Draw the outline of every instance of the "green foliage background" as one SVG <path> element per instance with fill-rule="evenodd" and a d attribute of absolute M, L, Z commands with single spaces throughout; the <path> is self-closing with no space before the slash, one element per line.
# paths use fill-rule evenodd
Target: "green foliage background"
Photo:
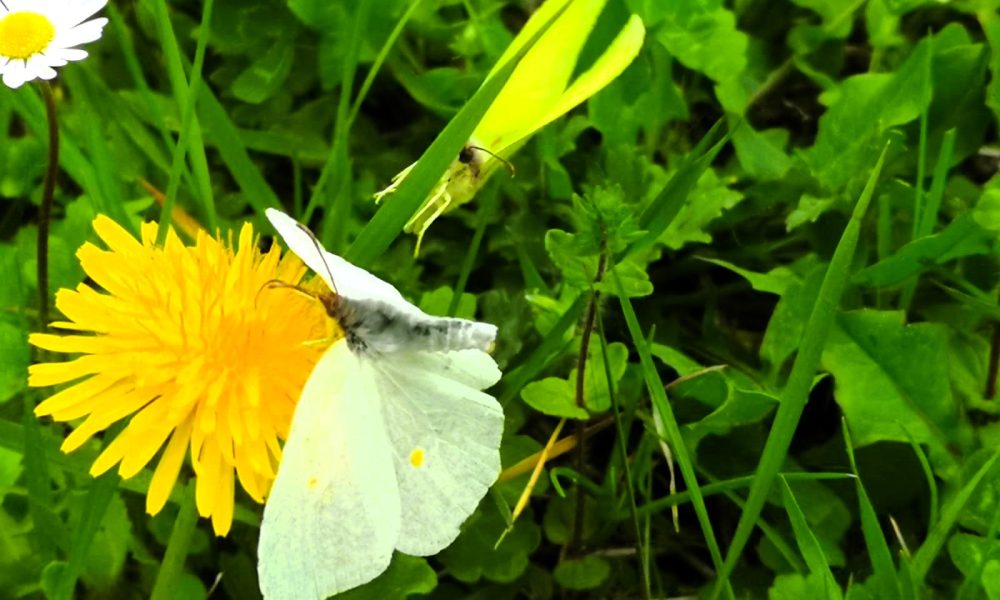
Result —
<path fill-rule="evenodd" d="M 508 416 L 502 453 L 507 467 L 539 450 L 563 416 L 567 434 L 588 433 L 584 444 L 549 463 L 524 516 L 502 537 L 526 475 L 496 485 L 453 546 L 428 560 L 397 555 L 385 576 L 345 596 L 369 598 L 427 594 L 433 598 L 713 596 L 717 597 L 1000 598 L 1000 409 L 995 380 L 1000 351 L 1000 177 L 1000 3 L 996 0 L 612 0 L 584 53 L 584 64 L 631 11 L 643 17 L 648 33 L 643 53 L 621 77 L 582 107 L 542 130 L 515 158 L 516 178 L 500 174 L 468 205 L 433 225 L 416 260 L 411 236 L 397 236 L 408 189 L 377 213 L 370 197 L 437 138 L 424 163 L 448 164 L 490 98 L 482 93 L 466 105 L 530 10 L 529 2 L 492 0 L 278 0 L 152 1 L 111 3 L 110 24 L 86 61 L 61 69 L 57 85 L 62 154 L 51 243 L 51 290 L 75 286 L 83 277 L 73 251 L 94 236 L 89 221 L 104 212 L 130 228 L 160 212 L 140 181 L 150 181 L 211 229 L 228 230 L 249 219 L 265 232 L 264 207 L 279 206 L 312 225 L 329 249 L 345 254 L 392 282 L 429 312 L 479 318 L 501 327 L 495 354 L 506 375 L 495 390 Z M 230 537 L 214 538 L 207 523 L 192 520 L 183 488 L 156 518 L 142 511 L 148 471 L 128 481 L 86 475 L 99 443 L 67 456 L 57 452 L 63 428 L 30 416 L 43 391 L 26 390 L 27 332 L 38 329 L 35 269 L 36 217 L 47 148 L 42 95 L 28 86 L 0 95 L 0 597 L 206 597 L 254 598 L 258 505 L 241 495 Z M 585 363 L 583 406 L 578 403 L 576 368 Z M 671 493 L 669 461 L 676 465 L 679 492 Z"/>

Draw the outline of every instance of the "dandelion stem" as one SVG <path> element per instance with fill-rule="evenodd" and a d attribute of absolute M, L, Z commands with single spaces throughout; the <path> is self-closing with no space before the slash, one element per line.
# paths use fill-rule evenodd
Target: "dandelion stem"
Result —
<path fill-rule="evenodd" d="M 59 132 L 57 120 L 56 107 L 51 85 L 47 81 L 41 83 L 42 93 L 46 108 L 46 113 L 48 124 L 48 157 L 43 186 L 43 191 L 38 218 L 37 247 L 37 283 L 39 295 L 39 316 L 41 328 L 47 327 L 48 319 L 49 288 L 48 281 L 48 240 L 52 207 L 59 160 Z"/>
<path fill-rule="evenodd" d="M 195 481 L 190 481 L 183 495 L 178 514 L 169 538 L 165 554 L 154 584 L 151 596 L 152 600 L 160 600 L 176 597 L 178 581 L 183 572 L 191 540 L 197 524 L 197 515 L 195 499 Z"/>

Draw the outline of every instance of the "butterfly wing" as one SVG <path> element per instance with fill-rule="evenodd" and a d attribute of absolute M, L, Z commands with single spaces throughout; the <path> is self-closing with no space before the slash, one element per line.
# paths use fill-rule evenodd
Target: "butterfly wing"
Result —
<path fill-rule="evenodd" d="M 267 208 L 266 215 L 289 249 L 294 253 L 333 290 L 350 299 L 362 299 L 383 301 L 407 312 L 420 311 L 405 300 L 395 287 L 365 270 L 354 265 L 342 258 L 323 249 L 307 229 L 288 215 L 276 209 Z"/>
<path fill-rule="evenodd" d="M 501 376 L 496 364 L 487 353 L 476 349 L 448 352 L 407 352 L 381 356 L 376 366 L 386 425 L 391 442 L 401 502 L 402 524 L 396 548 L 404 553 L 423 556 L 435 554 L 450 544 L 457 536 L 461 525 L 472 513 L 500 471 L 499 448 L 504 420 L 502 408 L 493 397 L 480 391 L 496 382 Z"/>
<path fill-rule="evenodd" d="M 304 388 L 294 416 L 279 470 L 264 510 L 258 549 L 258 571 L 262 593 L 267 599 L 324 598 L 370 581 L 387 568 L 400 530 L 400 504 L 390 446 L 379 406 L 375 375 L 369 362 L 354 355 L 343 340 L 334 344 L 318 362 Z"/>

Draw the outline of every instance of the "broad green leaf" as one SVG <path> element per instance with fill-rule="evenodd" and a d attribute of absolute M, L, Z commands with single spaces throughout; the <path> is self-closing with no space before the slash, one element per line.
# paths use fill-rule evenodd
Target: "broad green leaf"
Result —
<path fill-rule="evenodd" d="M 893 73 L 867 73 L 847 78 L 836 88 L 822 94 L 820 99 L 828 108 L 821 118 L 815 144 L 800 154 L 813 174 L 827 190 L 839 189 L 864 170 L 881 150 L 883 133 L 891 127 L 914 121 L 931 102 L 931 75 L 929 66 L 931 58 L 931 37 L 919 43 L 904 63 Z"/>
<path fill-rule="evenodd" d="M 606 412 L 610 407 L 603 356 L 598 345 L 592 340 L 588 361 L 584 373 L 584 398 L 585 408 L 576 405 L 577 368 L 572 369 L 567 379 L 551 377 L 528 384 L 521 391 L 521 398 L 534 409 L 551 416 L 579 419 L 589 419 L 592 413 Z M 608 346 L 609 367 L 616 385 L 624 374 L 627 364 L 628 351 L 624 344 L 614 343 Z"/>
<path fill-rule="evenodd" d="M 598 270 L 599 257 L 595 254 L 586 251 L 590 245 L 583 243 L 582 234 L 573 234 L 557 229 L 547 231 L 545 238 L 545 247 L 553 263 L 560 269 L 565 283 L 582 291 L 589 289 Z M 605 272 L 604 279 L 595 286 L 597 290 L 611 294 L 614 289 L 608 287 L 612 272 L 618 275 L 630 297 L 648 296 L 654 291 L 645 268 L 636 263 L 637 258 L 628 257 Z"/>
<path fill-rule="evenodd" d="M 983 10 L 977 13 L 980 24 L 991 49 L 991 56 L 989 65 L 991 76 L 986 92 L 986 105 L 992 110 L 996 125 L 1000 125 L 1000 19 L 995 10 Z"/>
<path fill-rule="evenodd" d="M 679 249 L 691 243 L 709 243 L 713 240 L 708 228 L 713 221 L 742 201 L 744 197 L 740 192 L 731 189 L 711 169 L 707 169 L 698 180 L 697 184 L 691 191 L 683 207 L 660 238 L 661 242 L 671 249 Z"/>
<path fill-rule="evenodd" d="M 865 0 L 791 0 L 796 4 L 816 12 L 822 17 L 824 27 L 829 33 L 843 32 L 839 35 L 845 36 L 849 33 L 853 22 L 853 13 L 863 4 Z"/>
<path fill-rule="evenodd" d="M 235 79 L 231 88 L 232 93 L 245 102 L 257 104 L 263 102 L 279 91 L 290 73 L 294 56 L 294 44 L 289 40 L 283 38 L 274 43 L 267 52 L 255 61 Z"/>
<path fill-rule="evenodd" d="M 0 404 L 9 400 L 26 388 L 27 380 L 27 368 L 30 356 L 30 351 L 27 341 L 27 334 L 21 327 L 0 320 Z"/>
<path fill-rule="evenodd" d="M 562 588 L 572 590 L 590 590 L 596 588 L 605 582 L 611 573 L 611 565 L 607 559 L 592 555 L 576 559 L 570 558 L 560 561 L 556 566 L 553 573 L 557 582 Z"/>
<path fill-rule="evenodd" d="M 748 281 L 756 291 L 783 296 L 790 287 L 801 282 L 801 278 L 789 268 L 784 266 L 779 266 L 768 272 L 764 273 L 754 272 L 740 267 L 724 260 L 711 258 L 702 258 L 707 262 L 723 267 L 739 275 Z"/>
<path fill-rule="evenodd" d="M 483 578 L 496 582 L 512 582 L 523 574 L 529 563 L 529 558 L 541 541 L 540 529 L 531 519 L 529 515 L 523 515 L 514 525 L 513 529 L 496 545 L 508 526 L 496 507 L 486 500 L 479 509 L 463 526 L 462 532 L 453 544 L 437 556 L 452 576 L 462 582 L 473 583 Z"/>
<path fill-rule="evenodd" d="M 889 257 L 856 273 L 852 278 L 852 284 L 883 287 L 896 285 L 936 264 L 941 264 L 966 256 L 990 253 L 996 242 L 996 233 L 983 228 L 977 221 L 974 214 L 963 214 L 954 220 L 939 233 L 918 239 L 905 245 Z M 984 215 L 980 218 L 988 219 L 993 217 Z"/>
<path fill-rule="evenodd" d="M 656 32 L 654 39 L 664 45 L 676 59 L 689 69 L 701 72 L 716 82 L 730 80 L 740 75 L 745 68 L 748 36 L 736 28 L 736 16 L 722 5 L 721 0 L 681 0 L 674 2 L 658 2 L 646 0 L 639 10 L 648 28 Z"/>
<path fill-rule="evenodd" d="M 824 574 L 811 572 L 805 576 L 797 573 L 777 575 L 768 591 L 768 600 L 801 600 L 805 598 L 827 598 L 826 594 L 829 590 L 829 582 Z"/>
<path fill-rule="evenodd" d="M 748 123 L 744 122 L 734 130 L 732 139 L 734 148 L 741 165 L 751 177 L 762 179 L 776 179 L 783 176 L 791 166 L 792 162 L 785 150 L 788 140 L 788 131 L 781 129 L 777 129 L 765 131 L 758 131 L 752 128 Z"/>
<path fill-rule="evenodd" d="M 988 598 L 1000 598 L 1000 581 L 997 577 L 1000 573 L 1000 540 L 985 538 L 981 536 L 963 532 L 957 532 L 948 539 L 947 550 L 952 562 L 966 578 L 974 578 L 974 582 L 984 587 Z"/>
<path fill-rule="evenodd" d="M 819 291 L 827 266 L 821 264 L 813 267 L 802 281 L 790 284 L 776 306 L 767 325 L 760 348 L 760 356 L 771 367 L 772 371 L 777 371 L 794 352 L 800 343 L 802 334 Z"/>
<path fill-rule="evenodd" d="M 325 32 L 338 27 L 341 23 L 351 21 L 344 3 L 319 0 L 289 0 L 288 6 L 292 13 L 308 26 L 321 32 Z"/>
<path fill-rule="evenodd" d="M 967 445 L 971 440 L 959 417 L 959 408 L 954 401 L 949 383 L 947 330 L 940 325 L 931 323 L 905 324 L 903 313 L 864 310 L 841 314 L 823 353 L 822 365 L 834 376 L 836 398 L 849 425 L 854 443 L 859 446 L 887 440 L 906 442 L 910 439 L 930 446 L 932 456 L 941 468 L 950 447 Z"/>
<path fill-rule="evenodd" d="M 419 304 L 420 309 L 431 315 L 446 316 L 450 305 L 453 301 L 454 293 L 450 287 L 442 286 L 434 290 L 424 293 L 421 297 Z M 458 307 L 455 313 L 451 316 L 468 319 L 474 318 L 476 310 L 476 297 L 469 293 L 462 293 L 458 302 Z"/>
<path fill-rule="evenodd" d="M 125 564 L 131 536 L 131 526 L 124 503 L 119 496 L 114 496 L 109 503 L 99 528 L 88 545 L 88 551 L 81 574 L 81 578 L 89 588 L 99 591 L 108 591 L 113 587 L 122 575 Z"/>
<path fill-rule="evenodd" d="M 575 495 L 571 493 L 564 497 L 553 497 L 549 500 L 542 522 L 543 531 L 547 540 L 552 543 L 561 545 L 569 543 L 576 525 L 577 513 Z M 588 540 L 601 530 L 603 518 L 600 505 L 588 502 L 590 508 L 584 512 L 582 526 L 579 533 L 581 540 Z M 565 479 L 562 485 L 566 485 Z"/>
<path fill-rule="evenodd" d="M 364 585 L 337 595 L 337 599 L 352 600 L 362 600 L 388 598 L 398 598 L 402 599 L 417 595 L 429 594 L 437 585 L 437 575 L 425 558 L 410 556 L 399 553 L 395 553 L 387 570 L 372 581 Z"/>
<path fill-rule="evenodd" d="M 760 422 L 774 410 L 778 401 L 776 397 L 762 391 L 739 389 L 727 381 L 727 395 L 725 401 L 708 415 L 698 421 L 685 425 L 683 429 L 684 437 L 691 448 L 696 448 L 700 441 L 708 435 L 724 436 L 731 432 L 734 428 Z"/>

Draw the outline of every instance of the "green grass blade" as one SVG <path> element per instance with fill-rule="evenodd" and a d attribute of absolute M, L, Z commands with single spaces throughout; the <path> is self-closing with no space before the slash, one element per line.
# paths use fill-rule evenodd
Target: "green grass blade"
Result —
<path fill-rule="evenodd" d="M 691 502 L 691 494 L 685 490 L 677 493 L 658 498 L 638 507 L 638 513 L 640 517 L 646 517 L 663 511 L 675 506 Z M 743 476 L 710 483 L 701 486 L 702 495 L 706 497 L 719 494 L 723 494 L 751 486 L 754 478 L 753 476 Z M 783 472 L 779 474 L 789 482 L 802 481 L 822 481 L 851 479 L 853 475 L 837 472 Z"/>
<path fill-rule="evenodd" d="M 918 589 L 922 587 L 923 582 L 931 566 L 944 546 L 952 529 L 956 524 L 963 510 L 978 486 L 994 466 L 1000 456 L 1000 448 L 994 450 L 992 455 L 976 472 L 942 509 L 941 518 L 928 533 L 927 537 L 914 555 L 911 564 L 911 570 L 914 584 Z"/>
<path fill-rule="evenodd" d="M 362 0 L 355 3 L 351 38 L 346 55 L 334 128 L 334 137 L 332 147 L 320 178 L 324 185 L 316 184 L 306 212 L 315 208 L 317 199 L 329 190 L 328 201 L 319 235 L 327 247 L 338 253 L 342 252 L 345 243 L 351 208 L 351 160 L 349 152 L 349 133 L 352 124 L 350 118 L 350 101 L 361 48 L 362 32 L 367 30 L 371 12 L 371 0 Z M 331 183 L 325 184 L 327 172 L 331 174 Z"/>
<path fill-rule="evenodd" d="M 201 120 L 210 125 L 211 137 L 223 161 L 239 187 L 242 195 L 255 210 L 262 214 L 267 207 L 281 207 L 280 200 L 251 158 L 239 130 L 232 121 L 226 109 L 214 95 L 207 86 L 203 86 L 199 96 L 199 108 Z"/>
<path fill-rule="evenodd" d="M 543 339 L 520 364 L 516 369 L 507 372 L 502 382 L 503 390 L 498 397 L 499 404 L 505 406 L 514 399 L 524 386 L 535 379 L 545 368 L 552 357 L 558 354 L 560 350 L 568 345 L 563 336 L 569 328 L 577 323 L 586 304 L 586 296 L 579 295 Z"/>
<path fill-rule="evenodd" d="M 845 445 L 851 469 L 857 478 L 855 484 L 858 499 L 861 527 L 869 557 L 877 583 L 878 597 L 890 600 L 902 598 L 902 588 L 895 567 L 891 551 L 883 533 L 877 514 L 863 485 L 858 471 L 852 442 L 846 420 L 842 418 L 842 427 Z"/>
<path fill-rule="evenodd" d="M 456 158 L 524 55 L 560 16 L 566 8 L 562 8 L 522 47 L 520 51 L 488 78 L 430 145 L 395 192 L 390 200 L 384 203 L 347 251 L 345 258 L 362 267 L 368 267 L 383 253 L 402 231 L 407 221 L 417 211 L 442 175 Z"/>
<path fill-rule="evenodd" d="M 957 133 L 955 129 L 950 129 L 945 134 L 942 140 L 930 190 L 925 194 L 921 194 L 918 189 L 918 197 L 923 198 L 923 203 L 916 218 L 914 239 L 919 239 L 933 234 L 938 219 L 950 168 L 953 159 Z M 920 274 L 909 281 L 901 294 L 900 305 L 902 309 L 908 310 L 916 290 Z"/>
<path fill-rule="evenodd" d="M 99 530 L 105 514 L 118 488 L 119 476 L 112 471 L 92 481 L 86 498 L 82 516 L 76 528 L 73 530 L 67 568 L 63 571 L 57 590 L 56 599 L 73 599 L 77 580 L 84 567 L 84 562 L 89 554 L 95 536 Z"/>
<path fill-rule="evenodd" d="M 650 246 L 663 234 L 683 207 L 690 192 L 721 150 L 729 141 L 730 132 L 708 149 L 708 143 L 714 139 L 724 124 L 724 120 L 719 120 L 692 151 L 657 195 L 643 211 L 639 219 L 639 225 L 646 233 L 630 245 L 618 260 Z"/>
<path fill-rule="evenodd" d="M 722 567 L 722 557 L 719 549 L 693 464 L 667 397 L 664 386 L 657 371 L 637 317 L 616 273 L 612 271 L 618 290 L 618 296 L 630 335 L 639 355 L 644 380 L 655 410 L 660 414 L 665 430 L 662 435 L 670 445 L 686 486 L 691 493 L 692 502 L 704 537 L 716 569 Z M 732 591 L 727 586 L 728 595 L 732 596 Z"/>
<path fill-rule="evenodd" d="M 723 586 L 728 584 L 728 580 L 753 530 L 777 474 L 782 466 L 800 417 L 805 406 L 828 334 L 838 311 L 841 297 L 847 282 L 864 215 L 870 202 L 888 150 L 887 144 L 872 172 L 837 246 L 821 285 L 820 291 L 807 322 L 800 347 L 781 398 L 746 505 L 742 512 L 712 597 L 717 597 Z"/>
<path fill-rule="evenodd" d="M 116 6 L 109 4 L 106 9 L 119 43 L 120 54 L 124 59 L 127 70 L 145 105 L 152 114 L 151 124 L 159 132 L 162 147 L 153 151 L 148 150 L 144 153 L 169 176 L 169 163 L 168 154 L 174 143 L 166 124 L 166 120 L 160 105 L 145 78 L 135 47 L 132 31 L 124 22 L 120 12 Z M 109 93 L 107 100 L 117 105 L 115 113 L 121 116 L 130 113 L 118 95 Z M 142 125 L 137 122 L 123 125 L 133 138 L 144 137 L 146 132 Z M 185 162 L 182 176 L 186 185 L 192 188 L 196 187 L 192 175 Z M 151 146 L 137 144 L 144 150 Z M 137 121 L 133 114 L 130 120 Z"/>
<path fill-rule="evenodd" d="M 629 459 L 627 433 L 621 421 L 622 412 L 614 386 L 614 378 L 611 371 L 606 339 L 600 307 L 595 311 L 605 378 L 611 403 L 616 430 L 617 447 L 624 472 L 627 496 L 629 504 L 630 513 L 636 537 L 636 546 L 642 578 L 644 598 L 650 598 L 652 594 L 651 586 L 650 569 L 651 558 L 648 544 L 644 543 L 644 538 L 638 515 L 636 496 L 633 483 L 633 478 Z"/>
<path fill-rule="evenodd" d="M 364 80 L 352 105 L 348 119 L 348 125 L 353 124 L 360 110 L 361 106 L 390 52 L 412 16 L 423 0 L 412 0 L 401 16 L 381 47 Z"/>
<path fill-rule="evenodd" d="M 459 276 L 453 289 L 452 297 L 448 307 L 447 316 L 454 316 L 459 307 L 460 302 L 469 278 L 476 263 L 486 228 L 497 204 L 498 198 L 497 193 L 493 193 L 481 203 L 477 216 L 477 225 L 463 260 Z"/>
<path fill-rule="evenodd" d="M 796 500 L 793 492 L 787 481 L 779 475 L 779 480 L 782 493 L 783 502 L 791 523 L 800 550 L 811 573 L 821 575 L 823 579 L 825 592 L 824 597 L 833 600 L 844 597 L 832 573 L 829 564 L 818 540 L 810 529 L 805 516 Z"/>
<path fill-rule="evenodd" d="M 197 43 L 194 63 L 191 70 L 190 82 L 187 87 L 183 105 L 181 127 L 176 145 L 173 152 L 168 182 L 160 217 L 160 226 L 157 237 L 157 243 L 162 245 L 166 239 L 179 186 L 186 151 L 197 126 L 196 118 L 196 106 L 202 81 L 201 75 L 210 29 L 214 0 L 206 0 L 203 9 L 202 20 Z M 214 206 L 209 185 L 208 196 L 204 195 L 205 189 L 201 196 L 204 212 L 207 218 L 210 232 L 216 228 Z"/>
<path fill-rule="evenodd" d="M 25 481 L 28 492 L 28 506 L 38 535 L 33 536 L 33 548 L 44 559 L 54 558 L 56 548 L 65 547 L 67 539 L 64 523 L 55 513 L 51 479 L 47 459 L 48 449 L 43 442 L 41 426 L 34 416 L 33 394 L 25 393 L 24 397 L 22 430 L 23 438 L 23 460 Z"/>
<path fill-rule="evenodd" d="M 179 114 L 184 114 L 184 107 L 188 104 L 191 92 L 184 70 L 184 59 L 174 32 L 167 5 L 165 0 L 153 0 L 151 7 L 161 48 L 164 52 L 165 64 L 173 95 Z M 201 197 L 202 205 L 210 210 L 206 215 L 210 230 L 215 228 L 214 202 L 212 198 L 212 188 L 201 128 L 197 118 L 192 118 L 189 134 L 189 146 L 185 149 L 189 156 L 197 184 L 197 192 Z M 207 36 L 207 32 L 201 32 L 199 37 Z"/>

